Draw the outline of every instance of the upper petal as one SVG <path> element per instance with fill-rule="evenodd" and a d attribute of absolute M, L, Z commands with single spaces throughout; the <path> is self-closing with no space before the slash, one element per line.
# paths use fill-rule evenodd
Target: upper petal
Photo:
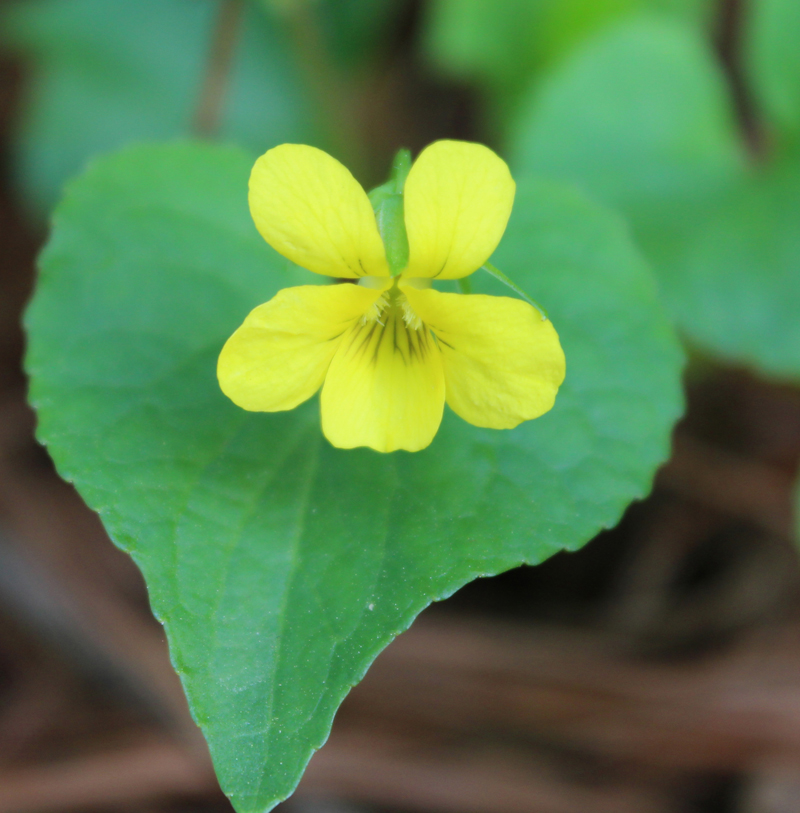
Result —
<path fill-rule="evenodd" d="M 474 143 L 455 141 L 439 141 L 430 145 L 419 155 L 406 180 L 404 195 L 405 218 L 409 247 L 409 262 L 405 277 L 435 277 L 441 279 L 455 279 L 471 274 L 487 261 L 497 246 L 505 230 L 513 205 L 515 185 L 506 163 L 487 147 Z"/>
<path fill-rule="evenodd" d="M 441 422 L 444 407 L 445 389 L 441 355 L 427 329 L 407 329 L 401 313 L 393 309 L 384 314 L 383 322 L 356 323 L 341 343 L 330 366 L 321 395 L 322 429 L 329 441 L 340 449 L 367 446 L 381 452 L 389 452 L 399 449 L 418 451 L 431 443 Z"/>
<path fill-rule="evenodd" d="M 402 286 L 417 315 L 432 329 L 442 353 L 448 405 L 465 420 L 477 426 L 499 429 L 516 427 L 519 423 L 541 416 L 553 406 L 558 389 L 565 376 L 565 358 L 552 322 L 543 319 L 535 309 L 523 301 L 505 297 L 443 293 L 432 289 L 421 290 Z"/>
<path fill-rule="evenodd" d="M 311 397 L 321 386 L 333 356 L 343 336 L 381 295 L 381 291 L 347 283 L 337 285 L 303 286 L 283 289 L 272 299 L 254 309 L 224 345 L 218 360 L 217 373 L 221 389 L 238 406 L 251 411 L 278 411 L 291 409 Z"/>
<path fill-rule="evenodd" d="M 251 173 L 249 187 L 249 201 L 251 213 L 259 232 L 272 247 L 295 263 L 316 273 L 342 278 L 354 278 L 364 276 L 389 276 L 383 243 L 380 237 L 372 207 L 365 192 L 346 167 L 325 152 L 307 145 L 283 144 L 268 151 L 257 160 Z"/>

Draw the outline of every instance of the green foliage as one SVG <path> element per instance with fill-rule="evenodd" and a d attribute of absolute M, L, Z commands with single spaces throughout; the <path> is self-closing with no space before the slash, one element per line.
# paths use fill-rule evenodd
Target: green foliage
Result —
<path fill-rule="evenodd" d="M 220 5 L 214 0 L 40 0 L 33 2 L 18 2 L 4 8 L 1 21 L 4 43 L 31 58 L 32 71 L 28 106 L 17 138 L 15 168 L 24 194 L 33 210 L 42 216 L 58 201 L 63 182 L 82 168 L 90 157 L 136 140 L 165 139 L 190 132 L 206 75 L 212 36 Z M 219 136 L 261 151 L 283 141 L 300 139 L 309 132 L 308 116 L 294 66 L 274 22 L 255 5 L 246 12 L 221 115 Z"/>
<path fill-rule="evenodd" d="M 339 64 L 348 68 L 360 67 L 370 59 L 379 55 L 380 48 L 387 34 L 397 19 L 403 8 L 403 4 L 394 0 L 318 0 L 314 5 L 328 49 L 333 59 Z"/>
<path fill-rule="evenodd" d="M 712 6 L 710 0 L 434 0 L 429 7 L 426 31 L 426 49 L 434 63 L 448 74 L 483 84 L 502 108 L 512 107 L 520 93 L 537 73 L 566 54 L 579 42 L 609 24 L 643 8 L 657 9 L 698 20 L 706 18 Z"/>
<path fill-rule="evenodd" d="M 745 54 L 750 71 L 752 88 L 768 121 L 773 125 L 780 137 L 797 142 L 800 138 L 800 35 L 800 4 L 794 0 L 755 0 L 751 5 L 746 27 L 747 37 Z"/>
<path fill-rule="evenodd" d="M 627 21 L 595 37 L 541 84 L 528 102 L 515 132 L 513 153 L 517 166 L 567 179 L 585 187 L 628 214 L 638 229 L 657 234 L 667 221 L 694 222 L 696 209 L 704 207 L 742 175 L 746 160 L 736 134 L 724 81 L 701 35 L 680 24 L 646 16 Z"/>
<path fill-rule="evenodd" d="M 40 286 L 28 314 L 31 396 L 39 415 L 39 432 L 61 471 L 101 515 L 115 543 L 131 553 L 146 575 L 154 610 L 166 626 L 174 662 L 210 746 L 222 785 L 240 811 L 264 811 L 292 791 L 312 752 L 324 742 L 339 703 L 381 649 L 429 603 L 447 596 L 469 580 L 580 547 L 602 528 L 615 524 L 628 502 L 647 493 L 655 468 L 667 456 L 671 426 L 681 410 L 681 352 L 658 303 L 650 275 L 619 219 L 560 185 L 520 178 L 515 210 L 495 262 L 547 306 L 567 354 L 567 378 L 552 413 L 510 431 L 479 430 L 448 414 L 431 448 L 417 454 L 335 450 L 322 437 L 316 400 L 288 413 L 254 414 L 239 410 L 219 392 L 214 368 L 221 345 L 249 311 L 283 286 L 320 279 L 287 265 L 258 236 L 247 213 L 246 184 L 252 158 L 234 149 L 186 143 L 129 149 L 97 162 L 71 186 L 56 213 L 53 234 L 42 258 Z M 481 291 L 500 284 L 483 276 Z"/>
<path fill-rule="evenodd" d="M 620 208 L 629 218 L 639 240 L 657 270 L 664 297 L 683 333 L 707 352 L 734 361 L 755 364 L 769 373 L 786 377 L 800 377 L 800 335 L 795 314 L 800 312 L 800 245 L 796 226 L 800 212 L 800 176 L 795 168 L 799 161 L 787 150 L 763 167 L 751 169 L 732 109 L 730 94 L 707 43 L 686 25 L 651 17 L 624 22 L 588 42 L 532 93 L 512 136 L 517 167 L 577 183 L 597 198 Z"/>
<path fill-rule="evenodd" d="M 691 336 L 699 344 L 726 358 L 758 367 L 771 374 L 784 378 L 800 377 L 800 190 L 800 162 L 799 157 L 777 163 L 755 177 L 748 179 L 722 200 L 702 225 L 687 236 L 683 251 L 671 262 L 670 293 L 675 307 L 679 307 L 683 323 L 692 330 Z"/>
<path fill-rule="evenodd" d="M 314 30 L 314 36 L 320 39 L 315 45 L 324 49 L 326 57 L 339 68 L 347 70 L 362 69 L 372 61 L 381 57 L 387 37 L 403 12 L 405 4 L 400 0 L 252 0 L 268 9 L 294 19 L 295 23 Z"/>

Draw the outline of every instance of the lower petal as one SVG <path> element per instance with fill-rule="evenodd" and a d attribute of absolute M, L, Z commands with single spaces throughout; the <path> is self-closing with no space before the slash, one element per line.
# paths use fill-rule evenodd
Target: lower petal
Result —
<path fill-rule="evenodd" d="M 408 328 L 400 311 L 392 309 L 385 314 L 383 322 L 356 323 L 342 341 L 330 366 L 321 395 L 322 429 L 331 444 L 340 448 L 368 446 L 382 453 L 398 450 L 417 451 L 428 446 L 437 432 L 443 414 L 445 391 L 441 355 L 428 330 Z"/>
<path fill-rule="evenodd" d="M 217 374 L 221 389 L 234 403 L 246 410 L 272 412 L 292 409 L 312 396 L 322 384 L 331 361 L 344 335 L 372 306 L 381 295 L 381 291 L 346 283 L 328 286 L 303 286 L 284 289 L 268 302 L 255 308 L 224 345 L 218 361 Z"/>
<path fill-rule="evenodd" d="M 525 301 L 504 297 L 443 293 L 432 289 L 422 290 L 402 285 L 412 308 L 434 334 L 441 350 L 446 384 L 447 403 L 460 417 L 476 426 L 499 429 L 512 428 L 524 421 L 538 417 L 552 408 L 559 387 L 565 377 L 565 358 L 554 326 Z"/>

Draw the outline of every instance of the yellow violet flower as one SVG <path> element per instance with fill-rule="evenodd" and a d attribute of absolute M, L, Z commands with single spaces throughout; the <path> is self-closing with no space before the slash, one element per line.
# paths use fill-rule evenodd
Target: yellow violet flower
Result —
<path fill-rule="evenodd" d="M 464 278 L 485 264 L 501 240 L 512 208 L 516 186 L 504 161 L 482 144 L 442 140 L 427 147 L 413 164 L 405 182 L 403 205 L 409 253 L 408 266 L 392 278 L 370 199 L 348 170 L 325 152 L 306 145 L 283 144 L 259 157 L 250 177 L 249 206 L 258 231 L 273 248 L 293 262 L 315 273 L 358 282 L 289 287 L 252 311 L 223 347 L 217 367 L 221 389 L 236 405 L 251 411 L 288 411 L 311 397 L 321 388 L 322 431 L 331 443 L 340 449 L 367 446 L 381 452 L 422 450 L 431 443 L 441 422 L 445 403 L 469 424 L 496 429 L 512 428 L 550 410 L 565 374 L 565 359 L 555 329 L 529 303 L 514 298 L 438 292 L 430 281 Z"/>

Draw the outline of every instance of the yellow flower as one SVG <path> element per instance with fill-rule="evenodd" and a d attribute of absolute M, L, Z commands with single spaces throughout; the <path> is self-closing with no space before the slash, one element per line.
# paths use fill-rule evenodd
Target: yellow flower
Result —
<path fill-rule="evenodd" d="M 273 248 L 297 264 L 316 273 L 357 282 L 287 288 L 252 311 L 226 343 L 218 360 L 218 378 L 222 391 L 245 410 L 270 412 L 293 409 L 321 388 L 322 432 L 335 447 L 367 446 L 381 452 L 422 450 L 431 443 L 441 422 L 445 401 L 461 418 L 479 427 L 512 428 L 550 410 L 565 373 L 564 355 L 552 324 L 526 302 L 514 298 L 440 292 L 431 287 L 431 279 L 450 280 L 466 277 L 486 263 L 500 241 L 512 209 L 515 185 L 506 165 L 493 151 L 479 144 L 442 140 L 427 147 L 413 164 L 405 183 L 403 203 L 409 254 L 407 266 L 392 278 L 370 199 L 348 170 L 331 156 L 311 146 L 284 144 L 258 158 L 250 178 L 249 206 L 259 232 Z"/>

